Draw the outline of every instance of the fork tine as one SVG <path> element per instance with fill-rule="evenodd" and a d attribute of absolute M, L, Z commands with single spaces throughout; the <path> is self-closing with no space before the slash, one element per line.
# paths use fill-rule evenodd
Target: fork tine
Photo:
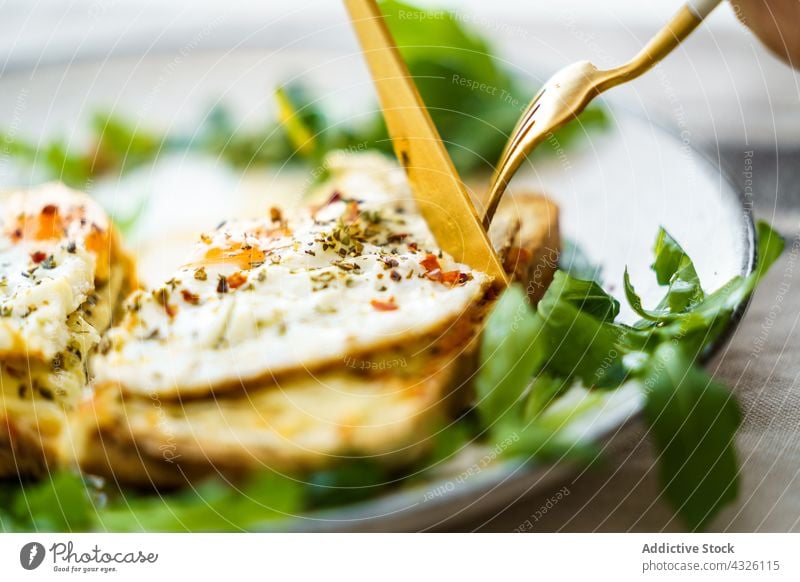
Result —
<path fill-rule="evenodd" d="M 536 139 L 529 139 L 529 135 L 532 131 L 535 120 L 531 119 L 531 123 L 521 130 L 521 137 L 527 141 L 526 147 L 511 148 L 504 159 L 502 164 L 497 167 L 492 179 L 488 200 L 483 217 L 483 226 L 488 229 L 503 193 L 514 174 L 528 155 L 528 148 L 532 149 L 536 145 L 541 141 L 542 135 L 537 136 Z"/>
<path fill-rule="evenodd" d="M 545 87 L 543 87 L 528 105 L 509 136 L 510 138 L 506 144 L 496 167 L 496 169 L 502 167 L 511 151 L 518 146 L 519 138 L 523 127 L 528 124 L 531 118 L 538 108 L 540 100 L 545 91 Z"/>
<path fill-rule="evenodd" d="M 543 87 L 525 109 L 522 116 L 515 127 L 511 135 L 514 139 L 513 147 L 517 147 L 519 140 L 519 133 L 522 129 L 524 127 L 530 124 L 533 117 L 540 106 L 540 100 L 546 91 L 546 87 Z"/>
<path fill-rule="evenodd" d="M 488 229 L 500 200 L 498 192 L 502 192 L 506 188 L 510 178 L 525 158 L 525 152 L 521 153 L 520 142 L 527 139 L 528 135 L 535 124 L 535 114 L 540 105 L 539 101 L 545 92 L 544 86 L 529 104 L 512 132 L 511 136 L 504 149 L 500 159 L 493 173 L 491 184 L 491 188 L 483 216 L 483 226 Z"/>

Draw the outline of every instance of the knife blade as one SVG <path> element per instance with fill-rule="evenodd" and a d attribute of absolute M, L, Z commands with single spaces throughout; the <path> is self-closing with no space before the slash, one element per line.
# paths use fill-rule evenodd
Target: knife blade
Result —
<path fill-rule="evenodd" d="M 413 80 L 396 46 L 382 14 L 375 0 L 344 0 L 377 91 L 384 118 L 399 162 L 405 170 L 416 202 L 439 246 L 456 260 L 493 277 L 495 285 L 504 286 L 508 283 L 507 276 L 482 224 L 481 220 L 425 106 Z"/>

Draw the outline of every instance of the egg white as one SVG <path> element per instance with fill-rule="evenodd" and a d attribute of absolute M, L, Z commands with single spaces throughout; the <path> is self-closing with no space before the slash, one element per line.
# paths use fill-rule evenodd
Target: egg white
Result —
<path fill-rule="evenodd" d="M 402 171 L 383 158 L 372 156 L 337 156 L 327 162 L 332 175 L 312 205 L 273 214 L 262 218 L 222 224 L 216 231 L 203 235 L 187 262 L 162 287 L 131 297 L 125 319 L 111 331 L 93 368 L 98 382 L 120 384 L 126 392 L 166 396 L 202 394 L 273 376 L 342 362 L 346 357 L 396 345 L 407 345 L 431 333 L 442 331 L 483 297 L 490 277 L 457 263 L 439 249 L 423 218 L 419 215 Z M 209 253 L 241 248 L 250 249 L 262 262 L 244 266 L 238 261 L 218 262 L 206 260 Z M 220 281 L 247 279 L 235 288 Z M 437 274 L 449 273 L 449 282 L 437 278 Z"/>

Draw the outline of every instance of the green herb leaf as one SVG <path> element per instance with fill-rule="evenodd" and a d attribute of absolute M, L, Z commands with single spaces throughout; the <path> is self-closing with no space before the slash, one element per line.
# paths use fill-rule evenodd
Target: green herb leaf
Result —
<path fill-rule="evenodd" d="M 557 271 L 547 292 L 550 301 L 554 296 L 560 301 L 566 302 L 601 321 L 613 321 L 619 313 L 620 307 L 619 302 L 607 293 L 594 280 L 584 280 L 573 277 L 561 271 Z"/>
<path fill-rule="evenodd" d="M 661 478 L 666 495 L 693 530 L 703 528 L 722 506 L 736 498 L 738 490 L 738 472 L 734 444 L 734 437 L 740 422 L 740 414 L 735 399 L 728 390 L 713 381 L 692 363 L 697 354 L 692 354 L 672 343 L 663 343 L 655 352 L 644 380 L 646 391 L 645 414 L 659 452 Z"/>
<path fill-rule="evenodd" d="M 527 399 L 525 403 L 524 419 L 536 419 L 565 391 L 568 386 L 563 379 L 554 377 L 541 373 L 535 377 L 530 387 Z"/>
<path fill-rule="evenodd" d="M 753 274 L 747 277 L 752 280 L 749 286 L 751 292 L 781 255 L 785 247 L 785 241 L 782 236 L 775 231 L 769 224 L 763 221 L 758 221 L 756 227 L 757 235 L 758 255 L 756 268 Z"/>
<path fill-rule="evenodd" d="M 91 529 L 95 512 L 95 506 L 91 495 L 90 488 L 80 476 L 66 471 L 57 472 L 37 483 L 8 484 L 4 486 L 4 504 L 7 508 L 4 517 L 0 511 L 0 520 L 3 530 L 60 532 L 65 531 L 79 532 Z"/>
<path fill-rule="evenodd" d="M 287 477 L 265 471 L 251 477 L 239 487 L 219 480 L 211 480 L 191 490 L 164 496 L 149 496 L 138 498 L 124 498 L 101 512 L 98 517 L 98 529 L 123 532 L 130 531 L 160 532 L 179 531 L 248 531 L 257 529 L 274 521 L 287 517 L 302 508 L 303 490 L 301 484 Z"/>
<path fill-rule="evenodd" d="M 641 298 L 635 290 L 631 282 L 627 266 L 624 272 L 624 287 L 626 298 L 632 309 L 639 315 L 650 322 L 665 322 L 674 319 L 672 311 L 669 307 L 653 310 L 647 310 L 643 307 Z"/>
<path fill-rule="evenodd" d="M 536 94 L 536 88 L 523 83 L 499 63 L 487 41 L 468 27 L 452 12 L 441 10 L 426 10 L 397 0 L 384 0 L 380 6 L 392 34 L 437 128 L 442 136 L 457 169 L 463 174 L 481 170 L 490 171 L 498 160 L 509 135 L 530 99 Z M 601 108 L 591 106 L 575 121 L 556 132 L 553 139 L 542 145 L 538 151 L 563 155 L 563 148 L 589 131 L 606 127 L 609 121 Z"/>
<path fill-rule="evenodd" d="M 676 241 L 662 227 L 659 231 L 654 249 L 655 260 L 652 267 L 656 274 L 657 280 L 660 285 L 669 285 L 669 290 L 665 298 L 658 307 L 662 309 L 667 308 L 674 313 L 680 312 L 703 299 L 704 295 L 700 282 L 692 261 Z"/>
<path fill-rule="evenodd" d="M 538 311 L 544 323 L 540 350 L 547 355 L 543 369 L 552 375 L 566 379 L 579 378 L 588 386 L 611 387 L 618 386 L 627 378 L 623 360 L 626 329 L 598 319 L 590 313 L 582 311 L 572 301 L 564 299 L 556 292 L 551 293 L 549 289 L 538 305 Z"/>
<path fill-rule="evenodd" d="M 532 309 L 524 290 L 518 285 L 512 285 L 503 293 L 491 314 L 484 329 L 480 352 L 480 372 L 476 379 L 477 407 L 483 426 L 491 427 L 498 423 L 515 422 L 521 418 L 521 408 L 517 406 L 544 356 L 537 339 L 541 331 L 541 320 Z"/>
<path fill-rule="evenodd" d="M 162 146 L 163 138 L 147 131 L 138 124 L 133 124 L 116 115 L 109 113 L 96 113 L 92 121 L 92 127 L 95 137 L 94 151 L 87 154 L 86 164 L 93 175 L 108 172 L 122 173 L 133 169 L 151 161 L 156 158 Z"/>

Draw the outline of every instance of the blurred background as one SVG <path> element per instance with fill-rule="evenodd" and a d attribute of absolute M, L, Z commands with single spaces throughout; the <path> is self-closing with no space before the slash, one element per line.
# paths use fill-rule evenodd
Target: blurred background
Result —
<path fill-rule="evenodd" d="M 321 0 L 274 0 L 262 3 L 234 0 L 223 2 L 178 0 L 170 2 L 119 0 L 7 0 L 2 3 L 3 18 L 0 24 L 0 71 L 5 75 L 32 68 L 117 57 L 140 57 L 143 53 L 173 55 L 188 48 L 193 54 L 216 49 L 242 48 L 284 50 L 290 47 L 318 54 L 355 47 L 341 3 Z M 775 60 L 737 21 L 730 6 L 722 5 L 687 43 L 659 67 L 661 72 L 638 80 L 634 87 L 614 91 L 613 97 L 633 107 L 646 103 L 649 111 L 673 118 L 677 104 L 684 107 L 687 122 L 705 139 L 739 140 L 745 143 L 800 143 L 800 104 L 797 75 Z M 675 0 L 609 0 L 601 3 L 582 0 L 542 1 L 419 0 L 418 6 L 456 8 L 462 21 L 488 35 L 510 65 L 534 76 L 545 75 L 573 60 L 587 59 L 602 67 L 614 65 L 633 54 L 682 3 Z"/>
<path fill-rule="evenodd" d="M 74 112 L 88 116 L 92 107 L 80 86 L 119 82 L 124 76 L 124 90 L 104 107 L 121 107 L 145 124 L 195 124 L 199 114 L 188 101 L 178 114 L 161 112 L 151 104 L 173 92 L 225 90 L 225 83 L 253 81 L 252 101 L 266 96 L 271 82 L 294 75 L 297 61 L 325 66 L 327 54 L 356 50 L 341 3 L 328 0 L 276 0 L 261 3 L 237 0 L 223 2 L 178 0 L 169 3 L 143 0 L 5 0 L 0 30 L 0 125 L 26 136 L 45 130 L 71 134 L 78 130 Z M 680 131 L 694 145 L 718 153 L 735 178 L 741 171 L 743 150 L 757 150 L 754 166 L 760 174 L 759 206 L 766 207 L 798 198 L 795 157 L 800 145 L 800 83 L 798 75 L 769 54 L 738 21 L 726 3 L 714 12 L 704 26 L 651 74 L 609 94 L 608 100 Z M 682 3 L 675 0 L 542 1 L 419 0 L 419 6 L 455 8 L 463 25 L 487 35 L 504 65 L 537 84 L 562 65 L 578 59 L 589 59 L 600 67 L 613 65 L 631 56 Z M 258 111 L 258 103 L 234 103 L 248 112 Z M 106 66 L 99 75 L 96 66 L 110 59 L 125 66 Z M 220 60 L 219 52 L 234 48 L 236 53 Z M 247 100 L 247 93 L 239 91 L 231 100 Z M 61 107 L 51 107 L 51 97 L 57 98 Z M 316 72 L 315 83 L 326 77 Z M 288 60 L 277 57 L 292 52 Z M 150 104 L 143 108 L 143 94 Z"/>

